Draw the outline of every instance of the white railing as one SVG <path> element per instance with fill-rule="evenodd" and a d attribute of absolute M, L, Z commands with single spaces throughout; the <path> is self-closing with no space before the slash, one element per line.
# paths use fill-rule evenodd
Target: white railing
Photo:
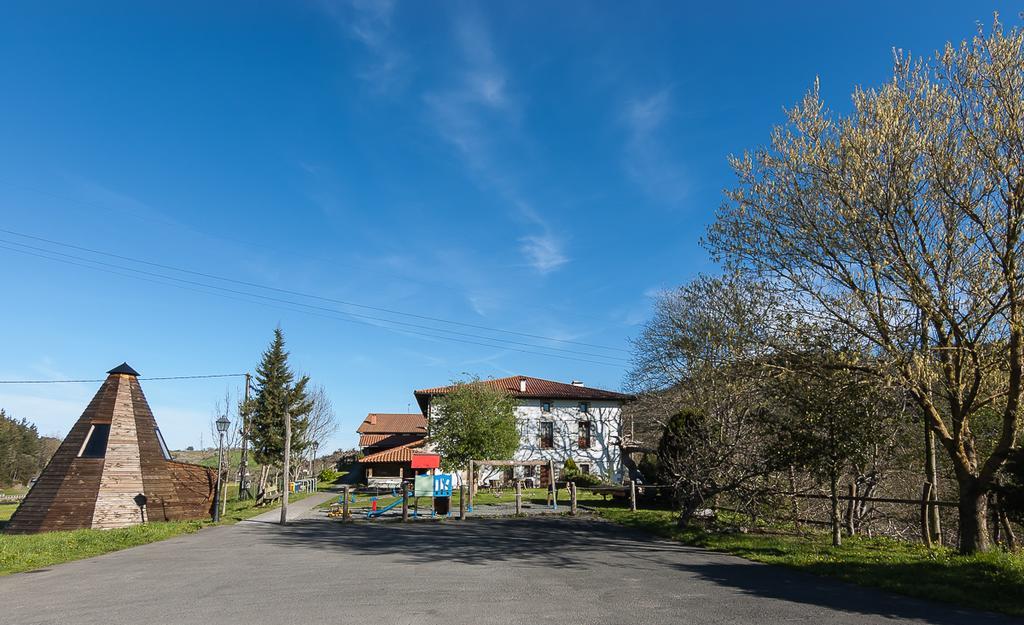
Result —
<path fill-rule="evenodd" d="M 292 488 L 291 492 L 316 492 L 318 487 L 318 482 L 317 478 L 307 478 L 292 482 Z"/>

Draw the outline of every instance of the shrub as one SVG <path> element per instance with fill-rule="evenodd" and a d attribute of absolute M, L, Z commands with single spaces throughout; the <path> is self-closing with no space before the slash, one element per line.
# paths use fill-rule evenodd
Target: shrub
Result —
<path fill-rule="evenodd" d="M 567 480 L 571 480 L 581 474 L 578 466 L 572 458 L 568 458 L 564 462 L 561 473 L 561 477 Z"/>
<path fill-rule="evenodd" d="M 340 473 L 334 469 L 330 467 L 326 467 L 319 473 L 318 478 L 319 482 L 332 483 L 340 477 Z"/>
<path fill-rule="evenodd" d="M 598 486 L 604 483 L 604 481 L 599 475 L 593 474 L 586 474 L 580 473 L 570 480 L 576 483 L 577 487 L 587 487 Z"/>

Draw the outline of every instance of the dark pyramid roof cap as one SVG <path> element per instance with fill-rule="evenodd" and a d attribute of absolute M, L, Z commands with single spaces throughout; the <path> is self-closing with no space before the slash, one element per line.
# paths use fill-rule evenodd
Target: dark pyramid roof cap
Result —
<path fill-rule="evenodd" d="M 118 366 L 107 372 L 109 374 L 125 374 L 134 376 L 138 377 L 140 374 L 125 362 Z"/>

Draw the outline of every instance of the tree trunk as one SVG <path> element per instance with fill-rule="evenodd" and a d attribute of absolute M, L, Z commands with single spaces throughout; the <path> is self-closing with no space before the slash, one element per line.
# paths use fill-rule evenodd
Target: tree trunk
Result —
<path fill-rule="evenodd" d="M 830 478 L 831 512 L 832 544 L 835 548 L 842 545 L 842 539 L 840 513 L 840 505 L 838 496 L 839 478 L 837 473 Z"/>
<path fill-rule="evenodd" d="M 987 551 L 990 547 L 987 520 L 987 494 L 985 490 L 978 488 L 975 483 L 965 484 L 961 483 L 958 506 L 959 516 L 959 550 L 961 554 L 967 555 Z"/>
<path fill-rule="evenodd" d="M 257 492 L 258 493 L 266 493 L 266 488 L 267 480 L 269 475 L 270 467 L 267 465 L 261 465 L 260 478 L 259 486 Z"/>

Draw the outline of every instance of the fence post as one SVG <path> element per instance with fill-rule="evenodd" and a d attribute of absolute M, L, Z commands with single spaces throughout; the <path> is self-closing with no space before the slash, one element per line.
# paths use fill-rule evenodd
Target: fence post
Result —
<path fill-rule="evenodd" d="M 922 487 L 921 506 L 921 524 L 922 542 L 927 548 L 931 549 L 933 545 L 929 523 L 929 508 L 932 486 L 930 482 L 925 482 Z"/>
<path fill-rule="evenodd" d="M 855 484 L 851 482 L 848 486 L 848 494 L 849 498 L 845 518 L 845 528 L 848 536 L 852 536 L 855 534 L 854 519 L 854 514 L 857 490 Z"/>
<path fill-rule="evenodd" d="M 460 484 L 459 490 L 460 496 L 460 502 L 459 519 L 464 521 L 466 518 L 466 487 L 464 484 Z"/>
<path fill-rule="evenodd" d="M 403 482 L 401 483 L 402 493 L 402 522 L 408 522 L 409 509 L 408 494 L 408 490 L 405 483 Z"/>
<path fill-rule="evenodd" d="M 350 495 L 349 486 L 345 485 L 343 488 L 343 514 L 342 518 L 346 521 L 350 519 L 350 512 L 349 507 Z"/>
<path fill-rule="evenodd" d="M 515 480 L 515 513 L 518 517 L 518 515 L 522 514 L 522 482 L 519 480 Z"/>
<path fill-rule="evenodd" d="M 636 485 L 635 480 L 630 480 L 630 508 L 631 512 L 637 512 L 637 496 Z"/>
<path fill-rule="evenodd" d="M 789 468 L 789 481 L 791 497 L 791 509 L 794 528 L 799 533 L 801 529 L 798 494 L 798 489 L 796 480 L 795 467 L 791 465 Z"/>
<path fill-rule="evenodd" d="M 576 482 L 569 482 L 570 498 L 570 514 L 574 516 L 577 514 L 577 499 Z"/>

